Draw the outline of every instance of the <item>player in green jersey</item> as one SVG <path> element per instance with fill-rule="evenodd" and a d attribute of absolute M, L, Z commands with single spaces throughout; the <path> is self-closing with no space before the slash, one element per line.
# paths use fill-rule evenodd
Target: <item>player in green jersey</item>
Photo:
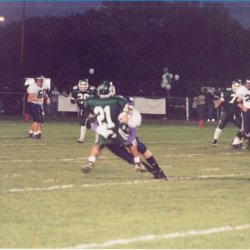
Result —
<path fill-rule="evenodd" d="M 232 82 L 232 87 L 230 88 L 226 88 L 221 94 L 221 95 L 218 100 L 215 100 L 215 108 L 217 108 L 222 105 L 223 110 L 220 116 L 220 119 L 217 128 L 215 129 L 214 136 L 212 142 L 212 146 L 217 146 L 218 140 L 221 135 L 223 129 L 227 126 L 228 122 L 233 122 L 238 128 L 242 128 L 241 127 L 242 120 L 240 111 L 236 103 L 236 89 L 242 85 L 241 80 L 236 80 Z"/>
<path fill-rule="evenodd" d="M 83 173 L 88 173 L 92 168 L 103 147 L 110 144 L 123 144 L 127 139 L 129 135 L 128 116 L 126 112 L 127 106 L 127 100 L 120 96 L 115 96 L 115 88 L 112 82 L 108 81 L 103 81 L 98 87 L 98 96 L 90 98 L 85 101 L 85 107 L 88 112 L 95 118 L 98 124 L 98 129 L 109 133 L 109 136 L 105 137 L 97 133 L 96 141 L 91 150 L 91 154 L 88 159 L 88 163 L 82 168 Z M 134 158 L 135 169 L 139 171 L 146 171 L 145 167 L 141 164 L 137 148 L 135 145 L 131 145 L 129 149 Z"/>

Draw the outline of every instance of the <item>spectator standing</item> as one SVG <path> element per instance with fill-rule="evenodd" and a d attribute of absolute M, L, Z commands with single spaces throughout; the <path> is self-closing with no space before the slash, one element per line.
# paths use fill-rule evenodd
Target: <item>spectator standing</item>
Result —
<path fill-rule="evenodd" d="M 68 97 L 69 95 L 69 94 L 66 88 L 64 87 L 62 90 L 61 95 L 65 97 Z M 64 116 L 63 117 L 67 115 L 67 112 L 64 111 L 60 113 L 62 115 L 60 116 Z"/>
<path fill-rule="evenodd" d="M 50 93 L 50 101 L 51 105 L 50 103 L 51 109 L 51 115 L 54 117 L 58 116 L 58 96 L 60 95 L 60 91 L 59 93 L 57 86 L 54 86 L 53 90 Z"/>
<path fill-rule="evenodd" d="M 209 91 L 207 91 L 207 93 L 205 95 L 206 108 L 207 112 L 207 121 L 210 122 L 210 121 L 215 122 L 215 113 L 214 102 L 214 98 L 213 94 Z"/>
<path fill-rule="evenodd" d="M 205 94 L 207 91 L 207 89 L 204 89 L 204 91 L 201 91 L 197 96 L 197 107 L 198 111 L 199 127 L 201 128 L 203 127 L 203 123 L 206 117 L 206 99 Z"/>

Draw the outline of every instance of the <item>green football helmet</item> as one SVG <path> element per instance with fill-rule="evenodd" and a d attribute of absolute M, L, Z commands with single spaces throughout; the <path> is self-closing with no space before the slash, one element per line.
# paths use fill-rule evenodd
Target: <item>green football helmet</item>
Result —
<path fill-rule="evenodd" d="M 115 87 L 111 81 L 106 80 L 102 82 L 101 82 L 98 87 L 98 96 L 100 96 L 102 98 L 107 98 L 115 95 Z"/>

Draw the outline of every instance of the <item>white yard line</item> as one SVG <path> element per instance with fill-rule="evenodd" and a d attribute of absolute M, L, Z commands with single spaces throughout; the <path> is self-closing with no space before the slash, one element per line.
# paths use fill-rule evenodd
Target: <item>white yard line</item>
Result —
<path fill-rule="evenodd" d="M 25 159 L 23 160 L 19 159 L 1 160 L 0 159 L 0 163 L 10 163 L 33 162 L 41 162 L 66 161 L 76 161 L 89 159 L 86 157 L 79 157 L 77 158 L 65 158 L 59 159 L 61 158 L 55 159 Z M 178 157 L 192 157 L 208 155 L 237 155 L 242 153 L 240 152 L 236 152 L 234 153 L 227 153 L 209 154 L 202 153 L 192 154 L 167 154 L 159 156 L 158 156 L 159 158 Z M 120 159 L 117 157 L 109 157 L 101 156 L 98 158 L 103 159 Z"/>
<path fill-rule="evenodd" d="M 77 158 L 62 158 L 46 159 L 25 159 L 22 160 L 20 159 L 4 160 L 0 160 L 0 163 L 11 163 L 32 162 L 50 162 L 67 161 L 75 161 L 86 160 L 89 158 L 87 157 L 79 157 Z M 118 157 L 109 157 L 101 156 L 98 158 L 103 159 L 115 159 Z"/>
<path fill-rule="evenodd" d="M 152 180 L 139 180 L 123 182 L 111 182 L 95 184 L 81 184 L 83 185 L 74 184 L 56 185 L 48 187 L 38 187 L 18 188 L 13 188 L 6 191 L 2 191 L 5 193 L 18 193 L 22 192 L 43 191 L 50 191 L 62 189 L 79 188 L 93 188 L 107 186 L 116 186 L 129 185 L 133 185 L 151 183 L 168 183 L 168 181 L 151 179 Z M 205 176 L 207 175 L 200 176 L 174 177 L 170 177 L 169 181 L 190 180 L 208 179 L 213 178 L 211 179 L 217 178 L 221 179 L 223 178 L 227 178 L 244 176 L 246 175 L 240 174 L 231 174 L 229 175 L 215 175 Z"/>
<path fill-rule="evenodd" d="M 133 185 L 140 184 L 144 183 L 157 182 L 157 180 L 146 180 L 142 181 L 136 181 L 118 182 L 114 182 L 95 184 L 84 184 L 80 185 L 72 184 L 62 185 L 58 185 L 42 188 L 23 188 L 25 189 L 14 188 L 7 191 L 6 192 L 14 193 L 19 192 L 39 191 L 50 191 L 60 189 L 67 189 L 76 187 L 85 188 L 108 186 L 112 186 L 129 185 Z"/>
<path fill-rule="evenodd" d="M 246 230 L 250 229 L 250 224 L 242 224 L 244 225 L 232 226 L 226 226 L 210 228 L 202 230 L 192 230 L 181 232 L 172 233 L 155 235 L 147 235 L 141 236 L 125 239 L 116 239 L 110 240 L 100 243 L 94 243 L 80 244 L 74 247 L 69 247 L 70 249 L 74 248 L 79 249 L 100 248 L 111 247 L 117 245 L 126 245 L 131 243 L 142 242 L 155 241 L 153 240 L 165 239 L 186 238 L 192 236 L 208 235 L 212 234 L 216 234 L 226 232 L 235 231 Z"/>
<path fill-rule="evenodd" d="M 242 151 L 240 152 L 236 152 L 232 153 L 233 152 L 223 153 L 212 153 L 208 154 L 204 153 L 186 154 L 169 154 L 169 155 L 167 154 L 159 156 L 157 157 L 164 157 L 162 158 L 167 157 L 191 157 L 210 155 L 210 156 L 213 155 L 213 156 L 220 155 L 237 155 L 241 154 L 241 152 L 244 152 Z"/>

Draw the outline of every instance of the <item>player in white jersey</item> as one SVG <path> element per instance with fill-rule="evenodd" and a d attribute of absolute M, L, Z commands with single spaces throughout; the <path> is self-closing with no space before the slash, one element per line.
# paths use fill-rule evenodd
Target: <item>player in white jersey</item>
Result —
<path fill-rule="evenodd" d="M 44 81 L 43 77 L 36 77 L 35 79 L 35 83 L 30 85 L 27 89 L 28 97 L 28 103 L 30 115 L 33 117 L 33 122 L 31 126 L 31 128 L 29 132 L 29 137 L 36 139 L 41 139 L 42 137 L 42 133 L 43 113 L 43 106 L 44 102 L 48 105 L 50 105 L 50 100 L 48 96 L 49 87 L 42 82 Z"/>
<path fill-rule="evenodd" d="M 245 81 L 245 85 L 237 89 L 236 93 L 238 105 L 242 112 L 242 130 L 247 138 L 248 138 L 248 148 L 250 148 L 250 77 L 248 77 Z"/>

